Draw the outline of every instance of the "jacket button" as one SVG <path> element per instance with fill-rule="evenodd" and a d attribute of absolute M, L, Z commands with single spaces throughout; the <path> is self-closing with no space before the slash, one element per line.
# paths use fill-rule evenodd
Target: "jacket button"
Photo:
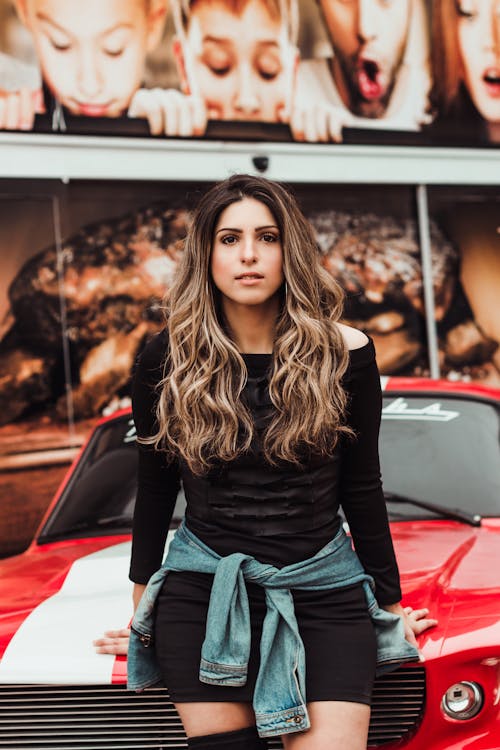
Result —
<path fill-rule="evenodd" d="M 300 715 L 296 715 L 295 717 L 294 715 L 294 721 L 297 725 L 298 724 L 302 722 L 302 717 Z"/>

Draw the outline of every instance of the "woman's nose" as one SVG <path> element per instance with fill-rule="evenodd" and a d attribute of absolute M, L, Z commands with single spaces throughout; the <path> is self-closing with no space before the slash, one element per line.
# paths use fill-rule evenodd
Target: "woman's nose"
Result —
<path fill-rule="evenodd" d="M 260 102 L 253 74 L 248 63 L 241 63 L 239 74 L 237 81 L 237 90 L 235 93 L 233 103 L 238 116 L 255 116 L 260 110 Z"/>
<path fill-rule="evenodd" d="M 255 243 L 253 237 L 244 237 L 241 245 L 240 258 L 242 262 L 247 263 L 252 263 L 256 261 L 256 248 Z"/>

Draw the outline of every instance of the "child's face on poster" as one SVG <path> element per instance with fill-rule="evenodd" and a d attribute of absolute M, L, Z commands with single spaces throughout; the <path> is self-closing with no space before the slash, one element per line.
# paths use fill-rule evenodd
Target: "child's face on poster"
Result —
<path fill-rule="evenodd" d="M 341 85 L 346 91 L 349 101 L 349 109 L 358 116 L 371 117 L 379 117 L 383 115 L 388 104 L 405 48 L 410 17 L 410 0 L 320 0 L 325 20 L 342 80 Z"/>
<path fill-rule="evenodd" d="M 472 101 L 483 118 L 491 122 L 500 122 L 500 0 L 457 0 L 458 20 L 458 36 L 464 81 Z"/>
<path fill-rule="evenodd" d="M 204 99 L 210 119 L 275 122 L 280 120 L 290 103 L 296 59 L 296 50 L 288 39 L 281 19 L 272 17 L 262 0 L 249 0 L 239 15 L 222 2 L 201 0 L 192 7 L 184 50 L 184 63 L 189 89 Z"/>
<path fill-rule="evenodd" d="M 55 97 L 73 114 L 102 117 L 114 117 L 126 112 L 132 96 L 142 82 L 146 54 L 151 47 L 157 24 L 162 20 L 158 16 L 154 22 L 149 10 L 151 4 L 146 0 L 17 0 L 20 15 L 32 33 L 44 80 Z"/>

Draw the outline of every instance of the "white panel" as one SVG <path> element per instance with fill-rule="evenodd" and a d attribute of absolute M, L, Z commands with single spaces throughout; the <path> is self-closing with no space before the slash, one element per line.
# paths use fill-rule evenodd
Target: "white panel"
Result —
<path fill-rule="evenodd" d="M 336 183 L 496 185 L 500 183 L 500 149 L 487 149 L 372 146 L 220 142 L 53 135 L 49 134 L 14 134 L 0 133 L 0 178 L 29 178 L 211 181 L 224 178 L 233 172 L 257 173 L 252 160 L 257 156 L 267 156 L 270 162 L 265 177 L 292 182 L 313 182 Z"/>

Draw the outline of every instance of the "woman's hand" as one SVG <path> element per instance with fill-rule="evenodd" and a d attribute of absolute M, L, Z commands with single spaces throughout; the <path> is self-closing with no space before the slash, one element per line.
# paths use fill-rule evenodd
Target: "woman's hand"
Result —
<path fill-rule="evenodd" d="M 130 635 L 130 628 L 124 628 L 116 630 L 105 631 L 104 636 L 93 641 L 96 652 L 102 654 L 125 655 L 127 654 Z M 135 583 L 133 589 L 133 603 L 135 612 L 146 586 L 147 585 Z"/>
<path fill-rule="evenodd" d="M 414 609 L 408 606 L 403 608 L 400 603 L 389 605 L 383 605 L 382 608 L 392 613 L 399 615 L 403 620 L 405 638 L 409 643 L 418 648 L 416 637 L 427 629 L 436 625 L 438 621 L 435 619 L 427 617 L 430 611 L 426 608 L 418 609 Z"/>
<path fill-rule="evenodd" d="M 97 653 L 104 654 L 123 655 L 127 654 L 130 632 L 130 628 L 122 628 L 124 629 L 106 631 L 103 637 L 92 641 Z"/>

